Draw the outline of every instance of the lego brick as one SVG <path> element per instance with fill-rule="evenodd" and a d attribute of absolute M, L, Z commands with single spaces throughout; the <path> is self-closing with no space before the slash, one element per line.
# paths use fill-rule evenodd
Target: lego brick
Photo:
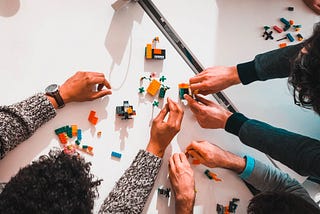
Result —
<path fill-rule="evenodd" d="M 111 155 L 112 157 L 121 158 L 122 154 L 120 153 L 119 153 L 112 151 Z"/>
<path fill-rule="evenodd" d="M 290 42 L 293 42 L 294 40 L 293 36 L 289 33 L 286 35 Z"/>
<path fill-rule="evenodd" d="M 279 27 L 275 25 L 274 27 L 273 25 L 273 29 L 277 31 L 279 33 L 283 32 L 283 30 Z"/>
<path fill-rule="evenodd" d="M 162 84 L 158 81 L 154 79 L 153 79 L 149 85 L 147 89 L 147 91 L 150 95 L 154 96 L 157 92 L 159 89 L 161 85 Z"/>
<path fill-rule="evenodd" d="M 287 46 L 287 43 L 282 43 L 278 45 L 280 46 L 278 47 L 283 48 Z"/>
<path fill-rule="evenodd" d="M 146 48 L 145 49 L 145 58 L 148 59 L 152 59 L 152 48 L 151 44 L 147 44 Z"/>

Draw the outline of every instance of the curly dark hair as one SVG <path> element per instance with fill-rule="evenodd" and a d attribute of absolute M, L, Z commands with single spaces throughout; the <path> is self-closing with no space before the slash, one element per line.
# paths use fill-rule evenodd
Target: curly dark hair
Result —
<path fill-rule="evenodd" d="M 307 213 L 310 214 L 320 214 L 320 209 L 310 203 L 304 199 L 294 194 L 286 192 L 280 191 L 278 192 L 272 191 L 268 192 L 264 192 L 260 193 L 251 199 L 246 213 L 251 214 L 295 214 Z"/>
<path fill-rule="evenodd" d="M 293 61 L 292 65 L 291 72 L 288 79 L 289 86 L 292 87 L 295 104 L 299 105 L 305 108 L 312 108 L 316 113 L 320 115 L 320 22 L 314 25 L 313 35 L 302 43 L 304 49 L 297 55 Z"/>
<path fill-rule="evenodd" d="M 90 172 L 91 163 L 86 161 L 79 156 L 70 156 L 56 149 L 52 149 L 48 155 L 42 156 L 31 164 L 23 168 L 8 182 L 0 196 L 0 213 L 12 214 L 15 213 L 25 213 L 54 214 L 61 213 L 65 214 L 70 213 L 91 213 L 94 205 L 94 200 L 98 195 L 97 186 L 101 184 L 101 180 L 96 179 Z"/>

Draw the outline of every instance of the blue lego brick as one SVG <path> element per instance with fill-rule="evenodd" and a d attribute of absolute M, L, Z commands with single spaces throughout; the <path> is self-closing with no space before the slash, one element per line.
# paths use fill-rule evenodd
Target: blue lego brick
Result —
<path fill-rule="evenodd" d="M 112 151 L 111 155 L 112 157 L 121 158 L 122 154 L 120 153 L 119 153 Z"/>

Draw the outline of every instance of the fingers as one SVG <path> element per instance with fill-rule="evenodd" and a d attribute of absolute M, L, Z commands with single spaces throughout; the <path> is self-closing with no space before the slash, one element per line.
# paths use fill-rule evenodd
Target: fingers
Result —
<path fill-rule="evenodd" d="M 169 168 L 170 168 L 172 172 L 179 173 L 180 171 L 186 169 L 184 168 L 190 166 L 190 165 L 185 154 L 183 153 L 174 153 L 169 160 Z"/>
<path fill-rule="evenodd" d="M 188 102 L 188 104 L 191 110 L 194 114 L 199 114 L 197 113 L 201 112 L 201 104 L 200 104 L 190 96 L 188 95 L 184 95 L 184 97 Z"/>
<path fill-rule="evenodd" d="M 169 98 L 167 98 L 167 102 L 170 113 L 167 122 L 170 124 L 174 124 L 174 128 L 175 127 L 179 129 L 180 129 L 181 122 L 183 117 L 183 113 L 184 113 L 181 107 L 176 103 Z"/>
<path fill-rule="evenodd" d="M 209 105 L 215 104 L 215 103 L 209 100 L 204 98 L 204 97 L 198 95 L 194 95 L 196 96 L 196 100 L 199 101 L 204 104 L 208 106 Z"/>
<path fill-rule="evenodd" d="M 168 102 L 162 109 L 159 113 L 155 118 L 154 121 L 163 121 L 169 111 Z"/>

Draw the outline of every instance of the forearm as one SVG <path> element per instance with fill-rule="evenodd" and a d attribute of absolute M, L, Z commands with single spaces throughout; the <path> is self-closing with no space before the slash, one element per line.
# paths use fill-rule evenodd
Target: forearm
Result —
<path fill-rule="evenodd" d="M 162 159 L 144 150 L 140 150 L 131 165 L 126 171 L 123 175 L 118 181 L 112 191 L 111 191 L 101 207 L 99 213 L 140 213 L 142 212 L 148 197 L 153 187 L 156 178 L 161 166 Z"/>
<path fill-rule="evenodd" d="M 27 139 L 42 125 L 46 122 L 55 117 L 56 113 L 55 109 L 51 103 L 44 94 L 37 94 L 27 99 L 15 104 L 8 106 L 1 106 L 0 109 L 0 157 L 3 158 L 5 154 L 14 148 L 20 143 Z"/>
<path fill-rule="evenodd" d="M 282 129 L 274 127 L 260 121 L 248 119 L 243 114 L 236 113 L 229 118 L 225 130 L 240 137 L 241 142 L 260 151 L 269 155 L 273 158 L 283 163 L 302 175 L 312 175 L 320 178 L 320 169 L 317 164 L 320 160 L 320 141 Z"/>
<path fill-rule="evenodd" d="M 251 159 L 251 164 L 252 168 L 248 170 L 246 166 L 245 172 L 239 175 L 247 182 L 262 192 L 274 191 L 279 192 L 287 192 L 298 196 L 304 199 L 310 203 L 316 206 L 315 202 L 312 200 L 307 192 L 299 183 L 299 182 L 292 178 L 287 174 L 272 166 L 266 165 L 259 161 L 255 160 L 250 157 L 247 157 L 248 160 Z"/>
<path fill-rule="evenodd" d="M 288 77 L 290 73 L 291 67 L 291 61 L 295 58 L 302 48 L 302 44 L 297 44 L 299 45 L 294 45 L 286 47 L 287 48 L 278 49 L 261 54 L 257 55 L 254 60 L 246 63 L 237 64 L 237 68 L 240 80 L 245 85 L 258 80 L 263 81 L 270 79 Z"/>
<path fill-rule="evenodd" d="M 195 202 L 194 200 L 186 202 L 181 202 L 177 200 L 176 199 L 175 208 L 175 213 L 178 214 L 192 214 L 193 212 L 194 202 Z"/>

